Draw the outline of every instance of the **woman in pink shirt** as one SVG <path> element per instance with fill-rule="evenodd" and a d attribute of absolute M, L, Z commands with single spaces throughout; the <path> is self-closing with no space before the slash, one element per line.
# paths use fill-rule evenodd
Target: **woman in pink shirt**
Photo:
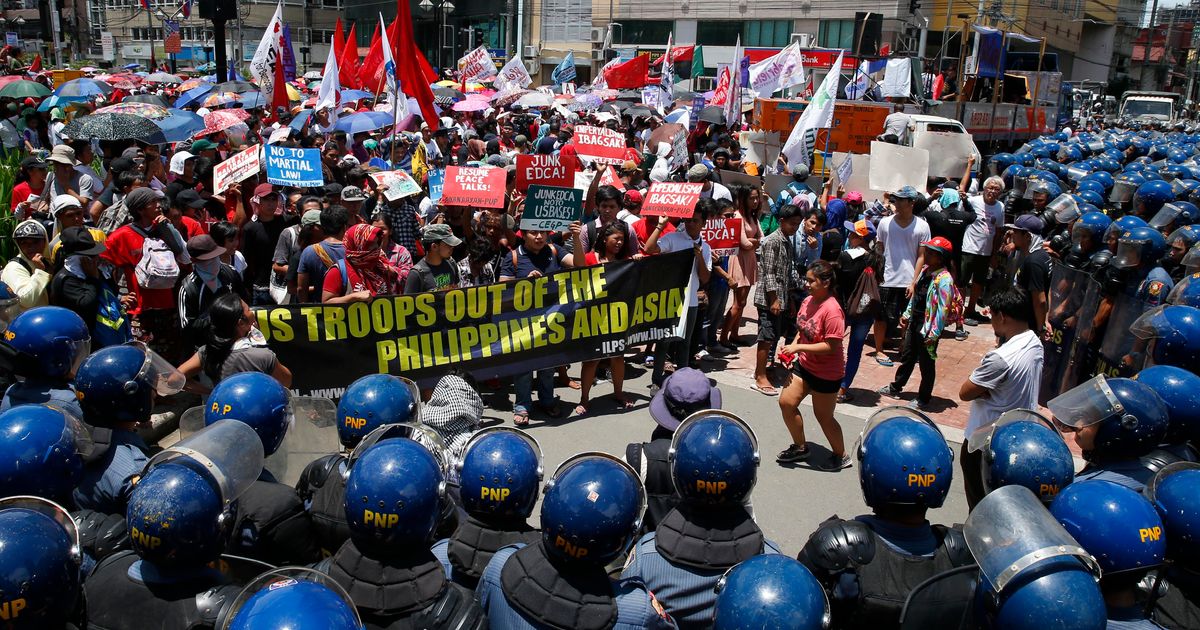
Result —
<path fill-rule="evenodd" d="M 836 276 L 832 265 L 826 261 L 817 261 L 808 268 L 806 278 L 809 295 L 800 305 L 797 315 L 798 334 L 792 343 L 784 346 L 780 355 L 794 355 L 789 362 L 793 376 L 780 397 L 779 402 L 785 424 L 794 442 L 777 456 L 777 461 L 784 463 L 798 462 L 807 459 L 811 453 L 806 440 L 799 404 L 811 394 L 814 414 L 828 441 L 832 452 L 831 459 L 813 466 L 821 470 L 834 471 L 849 467 L 850 463 L 840 426 L 834 418 L 836 399 L 845 370 L 845 359 L 842 348 L 842 341 L 845 334 L 844 313 L 835 296 Z"/>

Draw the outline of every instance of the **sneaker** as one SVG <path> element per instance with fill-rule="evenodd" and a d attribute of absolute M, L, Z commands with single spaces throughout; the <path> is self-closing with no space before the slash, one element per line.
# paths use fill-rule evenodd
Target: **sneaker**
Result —
<path fill-rule="evenodd" d="M 777 455 L 777 462 L 784 463 L 789 463 L 802 461 L 808 458 L 811 453 L 807 446 L 801 447 L 795 444 L 791 444 L 788 448 L 784 450 Z"/>
<path fill-rule="evenodd" d="M 709 360 L 716 359 L 705 349 L 701 349 L 693 358 L 693 363 L 697 361 Z"/>
<path fill-rule="evenodd" d="M 918 400 L 914 399 L 906 405 L 908 408 L 924 412 L 928 411 L 929 403 L 923 403 Z"/>
<path fill-rule="evenodd" d="M 957 330 L 954 336 L 956 340 L 960 341 L 964 341 L 968 339 L 970 332 L 963 330 Z"/>
<path fill-rule="evenodd" d="M 649 354 L 644 357 L 643 365 L 647 368 L 653 368 L 654 364 L 655 357 Z"/>
<path fill-rule="evenodd" d="M 901 392 L 893 387 L 890 383 L 878 389 L 877 392 L 879 395 L 891 398 L 897 398 Z"/>
<path fill-rule="evenodd" d="M 829 472 L 834 472 L 851 467 L 851 460 L 848 454 L 839 457 L 831 454 L 829 458 L 813 464 L 813 467 L 819 470 Z"/>

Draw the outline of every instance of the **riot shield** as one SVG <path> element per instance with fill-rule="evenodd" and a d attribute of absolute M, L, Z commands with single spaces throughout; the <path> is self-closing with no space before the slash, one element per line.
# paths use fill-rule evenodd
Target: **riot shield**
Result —
<path fill-rule="evenodd" d="M 1072 323 L 1075 333 L 1068 351 L 1065 365 L 1060 369 L 1061 373 L 1057 387 L 1059 393 L 1069 390 L 1087 379 L 1090 375 L 1096 359 L 1096 349 L 1099 345 L 1098 334 L 1103 331 L 1094 328 L 1094 321 L 1099 309 L 1102 298 L 1102 286 L 1094 277 L 1088 277 L 1077 290 L 1083 294 Z"/>
<path fill-rule="evenodd" d="M 250 426 L 228 418 L 199 429 L 173 445 L 153 455 L 144 467 L 146 472 L 158 465 L 173 462 L 178 462 L 206 474 L 218 485 L 223 500 L 227 505 L 242 495 L 259 476 L 264 466 L 263 444 Z"/>
<path fill-rule="evenodd" d="M 282 484 L 294 486 L 307 465 L 318 458 L 342 450 L 336 427 L 336 405 L 327 398 L 300 396 L 291 396 L 289 405 L 292 416 L 292 422 L 279 449 L 266 460 L 266 468 Z"/>
<path fill-rule="evenodd" d="M 1139 342 L 1136 336 L 1130 333 L 1130 327 L 1150 306 L 1147 302 L 1127 293 L 1123 292 L 1114 298 L 1114 304 L 1103 339 L 1100 345 L 1093 373 L 1114 377 L 1129 377 L 1135 373 L 1135 365 L 1131 358 L 1131 353 Z"/>
<path fill-rule="evenodd" d="M 974 615 L 974 593 L 979 581 L 979 569 L 976 564 L 955 568 L 934 576 L 915 587 L 909 595 L 901 612 L 900 623 L 901 630 L 975 630 L 981 627 Z"/>
<path fill-rule="evenodd" d="M 1044 361 L 1038 401 L 1042 405 L 1060 392 L 1060 388 L 1080 321 L 1079 317 L 1090 275 L 1083 271 L 1066 265 L 1054 265 L 1051 275 L 1047 320 L 1051 328 L 1050 338 L 1044 341 Z"/>

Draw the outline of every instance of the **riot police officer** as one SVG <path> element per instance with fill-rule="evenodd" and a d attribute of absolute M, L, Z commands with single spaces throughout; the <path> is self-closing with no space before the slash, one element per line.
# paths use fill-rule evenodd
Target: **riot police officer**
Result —
<path fill-rule="evenodd" d="M 1187 369 L 1197 369 L 1200 364 L 1200 309 L 1185 305 L 1165 305 L 1146 311 L 1128 329 L 1139 341 L 1131 350 L 1128 361 L 1138 368 L 1144 365 L 1172 365 Z"/>
<path fill-rule="evenodd" d="M 295 567 L 271 570 L 257 577 L 242 590 L 237 606 L 229 611 L 228 630 L 362 630 L 362 622 L 348 594 L 328 576 L 312 569 Z"/>
<path fill-rule="evenodd" d="M 783 555 L 759 555 L 750 558 L 729 569 L 718 582 L 711 624 L 714 630 L 739 630 L 745 628 L 787 628 L 795 630 L 822 630 L 829 625 L 829 604 L 824 590 L 808 569 L 797 561 Z"/>
<path fill-rule="evenodd" d="M 902 407 L 886 407 L 871 415 L 855 449 L 865 501 L 874 512 L 851 520 L 827 519 L 811 536 L 797 558 L 812 570 L 831 595 L 834 628 L 873 628 L 897 626 L 905 599 L 918 584 L 942 572 L 972 562 L 960 532 L 940 525 L 930 525 L 926 518 L 927 510 L 941 507 L 949 491 L 953 473 L 953 454 L 937 426 L 920 412 Z"/>
<path fill-rule="evenodd" d="M 1162 595 L 1156 600 L 1152 618 L 1160 624 L 1171 629 L 1200 628 L 1200 551 L 1195 543 L 1200 536 L 1200 514 L 1196 511 L 1200 502 L 1200 464 L 1180 461 L 1163 468 L 1147 486 L 1146 495 L 1162 517 L 1167 540 L 1166 555 L 1169 565 L 1165 570 L 1159 572 L 1160 587 L 1155 590 Z"/>
<path fill-rule="evenodd" d="M 1168 250 L 1159 264 L 1167 271 L 1176 285 L 1187 276 L 1187 269 L 1183 263 L 1185 256 L 1200 240 L 1200 226 L 1194 225 L 1189 225 L 1178 228 L 1167 235 L 1166 240 Z"/>
<path fill-rule="evenodd" d="M 1063 490 L 1050 507 L 1050 512 L 1087 553 L 1097 560 L 1102 572 L 1100 587 L 1106 604 L 1107 628 L 1137 630 L 1161 627 L 1148 619 L 1147 606 L 1138 585 L 1148 572 L 1163 563 L 1166 545 L 1162 519 L 1147 499 L 1129 488 L 1101 479 L 1078 480 Z"/>
<path fill-rule="evenodd" d="M 320 557 L 311 520 L 295 490 L 291 487 L 281 483 L 264 467 L 256 473 L 257 478 L 240 498 L 237 507 L 237 535 L 231 539 L 230 553 L 253 558 L 276 565 L 313 563 Z M 290 409 L 290 392 L 270 375 L 258 372 L 242 372 L 223 380 L 214 387 L 205 404 L 205 424 L 210 425 L 223 419 L 235 419 L 251 427 L 260 440 L 265 456 L 270 457 L 280 449 L 292 420 Z"/>
<path fill-rule="evenodd" d="M 473 591 L 488 563 L 500 548 L 517 543 L 530 544 L 537 541 L 541 533 L 527 522 L 535 506 L 543 474 L 541 449 L 537 441 L 523 431 L 506 427 L 493 427 L 476 432 L 467 443 L 462 458 L 458 462 L 460 502 L 465 514 L 451 536 L 435 544 L 431 550 L 445 567 L 448 578 Z"/>
<path fill-rule="evenodd" d="M 1103 237 L 1113 221 L 1101 212 L 1089 212 L 1080 216 L 1071 228 L 1071 246 L 1066 255 L 1062 258 L 1063 262 L 1075 269 L 1094 271 L 1102 262 L 1093 259 L 1097 252 L 1105 251 L 1103 247 Z"/>
<path fill-rule="evenodd" d="M 1143 183 L 1139 185 L 1134 196 L 1133 205 L 1134 214 L 1147 221 L 1151 220 L 1165 205 L 1175 200 L 1175 196 L 1170 183 L 1159 179 L 1154 179 Z"/>
<path fill-rule="evenodd" d="M 0 620 L 6 628 L 14 630 L 44 630 L 83 627 L 83 599 L 81 595 L 81 572 L 78 535 L 71 519 L 62 507 L 48 500 L 27 496 L 16 496 L 0 500 Z"/>
<path fill-rule="evenodd" d="M 1167 408 L 1155 391 L 1142 382 L 1121 378 L 1107 379 L 1102 375 L 1085 382 L 1049 401 L 1046 406 L 1053 412 L 1055 422 L 1066 430 L 1071 431 L 1088 464 L 1076 477 L 1076 481 L 1095 479 L 1110 481 L 1139 492 L 1157 469 L 1152 467 L 1143 458 L 1164 441 L 1169 423 Z"/>
<path fill-rule="evenodd" d="M 1052 331 L 1049 338 L 1044 341 L 1044 360 L 1038 402 L 1043 403 L 1058 394 L 1063 387 L 1072 387 L 1076 384 L 1077 374 L 1084 364 L 1089 368 L 1095 363 L 1087 360 L 1082 356 L 1077 359 L 1082 365 L 1072 367 L 1072 352 L 1076 345 L 1077 334 L 1082 326 L 1091 327 L 1100 296 L 1098 283 L 1092 280 L 1094 274 L 1107 266 L 1112 254 L 1104 245 L 1104 237 L 1113 221 L 1100 212 L 1089 212 L 1082 215 L 1071 228 L 1072 246 L 1063 258 L 1064 264 L 1053 264 L 1051 272 L 1047 319 Z"/>
<path fill-rule="evenodd" d="M 541 628 L 576 630 L 667 628 L 675 626 L 645 585 L 634 579 L 610 580 L 604 566 L 624 555 L 638 530 L 647 498 L 636 473 L 625 463 L 603 453 L 581 453 L 563 462 L 546 486 L 541 509 L 542 540 L 537 544 L 507 546 L 498 552 L 487 567 L 476 592 L 494 627 L 515 630 Z"/>
<path fill-rule="evenodd" d="M 721 409 L 722 393 L 702 371 L 692 368 L 681 368 L 666 379 L 649 404 L 649 413 L 656 423 L 649 442 L 631 443 L 626 446 L 625 461 L 639 473 L 647 494 L 647 507 L 639 534 L 653 531 L 664 516 L 680 502 L 672 478 L 668 455 L 674 432 L 685 418 L 698 411 L 709 409 Z"/>
<path fill-rule="evenodd" d="M 12 320 L 4 334 L 3 349 L 8 356 L 14 373 L 24 379 L 7 388 L 0 406 L 0 412 L 22 404 L 53 403 L 80 418 L 83 414 L 70 381 L 80 363 L 90 353 L 90 333 L 85 323 L 75 312 L 59 307 L 44 306 L 25 311 Z"/>
<path fill-rule="evenodd" d="M 0 482 L 0 487 L 13 494 L 38 496 L 60 504 L 71 503 L 71 494 L 82 476 L 85 456 L 90 454 L 90 437 L 86 429 L 78 419 L 50 405 L 29 404 L 12 408 L 0 414 Z"/>
<path fill-rule="evenodd" d="M 391 375 L 375 374 L 359 378 L 347 387 L 338 403 L 335 421 L 338 438 L 344 450 L 319 458 L 306 466 L 297 485 L 297 492 L 310 515 L 322 554 L 330 555 L 338 550 L 349 537 L 343 507 L 346 478 L 350 472 L 348 456 L 366 435 L 381 426 L 412 421 L 417 418 L 419 401 L 416 386 L 412 381 Z"/>
<path fill-rule="evenodd" d="M 1167 410 L 1168 420 L 1168 427 L 1164 441 L 1165 448 L 1181 458 L 1196 461 L 1195 453 L 1187 443 L 1200 444 L 1200 376 L 1183 368 L 1169 365 L 1156 365 L 1142 370 L 1133 379 L 1150 387 L 1163 402 Z"/>
<path fill-rule="evenodd" d="M 1134 226 L 1119 235 L 1116 252 L 1110 264 L 1115 273 L 1110 273 L 1102 282 L 1103 297 L 1094 323 L 1092 338 L 1100 340 L 1098 347 L 1095 373 L 1110 375 L 1131 376 L 1135 371 L 1135 366 L 1125 360 L 1134 345 L 1134 338 L 1128 334 L 1129 327 L 1147 307 L 1164 303 L 1173 285 L 1171 278 L 1157 263 L 1165 251 L 1165 240 L 1159 232 L 1146 226 Z M 1113 223 L 1110 233 L 1124 223 L 1133 224 L 1128 216 Z"/>
<path fill-rule="evenodd" d="M 107 630 L 141 629 L 153 625 L 166 628 L 215 627 L 222 611 L 238 591 L 225 588 L 232 584 L 229 576 L 208 566 L 220 557 L 231 531 L 236 500 L 254 480 L 263 463 L 263 448 L 248 425 L 234 421 L 222 421 L 207 427 L 155 456 L 131 492 L 126 516 L 131 534 L 132 551 L 117 552 L 100 562 L 84 585 L 88 603 L 89 626 Z"/>
<path fill-rule="evenodd" d="M 968 451 L 982 451 L 981 472 L 984 489 L 988 493 L 1007 485 L 1019 485 L 1029 489 L 1045 504 L 1052 502 L 1060 490 L 1072 482 L 1074 477 L 1074 465 L 1072 455 L 1061 434 L 1051 421 L 1031 410 L 1015 409 L 1004 413 L 993 423 L 976 431 L 968 440 Z"/>
<path fill-rule="evenodd" d="M 106 347 L 85 358 L 76 373 L 75 387 L 78 392 L 85 422 L 89 428 L 94 446 L 86 464 L 83 477 L 73 495 L 77 507 L 109 514 L 124 513 L 133 477 L 142 471 L 148 459 L 148 447 L 136 432 L 137 425 L 149 420 L 153 409 L 155 396 L 168 396 L 182 391 L 186 378 L 164 359 L 141 344 L 135 343 Z"/>
<path fill-rule="evenodd" d="M 487 619 L 469 590 L 448 580 L 444 568 L 429 548 L 438 523 L 445 487 L 443 467 L 425 447 L 410 439 L 387 439 L 369 445 L 356 457 L 347 480 L 344 507 L 351 538 L 332 556 L 316 566 L 349 592 L 352 600 L 369 628 L 461 628 L 467 630 L 487 628 Z"/>
<path fill-rule="evenodd" d="M 634 547 L 622 577 L 640 579 L 681 627 L 706 627 L 712 618 L 715 595 L 714 588 L 722 574 L 735 565 L 759 554 L 780 554 L 778 546 L 766 538 L 745 505 L 755 484 L 759 456 L 756 436 L 747 423 L 733 414 L 719 411 L 700 411 L 689 416 L 676 430 L 669 453 L 672 479 L 682 501 L 664 517 L 653 532 L 645 534 Z"/>

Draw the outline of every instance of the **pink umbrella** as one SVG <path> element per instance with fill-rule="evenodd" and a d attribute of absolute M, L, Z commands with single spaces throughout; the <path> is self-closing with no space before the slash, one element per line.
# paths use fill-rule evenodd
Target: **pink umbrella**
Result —
<path fill-rule="evenodd" d="M 453 111 L 464 112 L 469 112 L 482 111 L 492 106 L 486 99 L 468 99 L 455 103 L 452 107 Z"/>
<path fill-rule="evenodd" d="M 246 111 L 241 109 L 229 109 L 210 112 L 204 116 L 205 127 L 197 136 L 216 133 L 224 130 L 246 120 L 250 117 Z"/>
<path fill-rule="evenodd" d="M 104 77 L 102 80 L 117 89 L 130 90 L 138 87 L 142 82 L 141 78 L 135 75 L 121 74 Z"/>

